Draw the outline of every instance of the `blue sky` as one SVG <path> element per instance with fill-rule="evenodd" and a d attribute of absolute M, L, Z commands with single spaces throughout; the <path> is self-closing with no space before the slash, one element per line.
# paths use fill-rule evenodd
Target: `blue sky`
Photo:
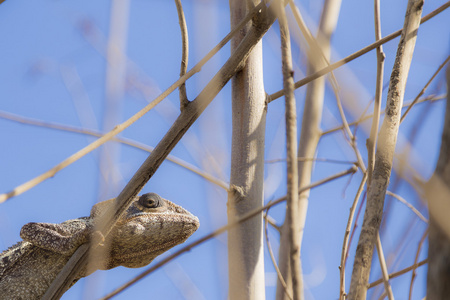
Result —
<path fill-rule="evenodd" d="M 105 54 L 102 49 L 109 30 L 111 1 L 9 1 L 0 6 L 0 110 L 33 119 L 102 131 L 105 108 Z M 102 150 L 96 150 L 34 188 L 0 205 L 0 249 L 5 249 L 19 240 L 20 227 L 31 221 L 55 223 L 87 215 L 94 203 L 116 196 L 147 156 L 146 152 L 126 145 L 114 144 L 118 152 L 115 163 L 106 170 L 119 175 L 105 189 L 99 169 Z M 173 1 L 136 1 L 130 1 L 126 54 L 135 67 L 129 67 L 118 123 L 129 118 L 178 79 L 181 50 L 177 13 Z M 345 177 L 312 190 L 302 252 L 308 299 L 336 299 L 339 291 L 339 258 L 349 209 L 362 176 L 359 172 L 351 177 Z M 166 267 L 150 275 L 115 298 L 190 299 L 227 299 L 227 264 L 226 233 L 183 255 Z M 0 118 L 0 193 L 4 193 L 46 171 L 92 141 L 90 136 L 36 126 L 26 125 Z M 230 173 L 231 123 L 230 86 L 227 85 L 171 153 L 227 182 Z M 142 192 L 156 192 L 200 217 L 201 227 L 188 241 L 200 238 L 226 223 L 226 191 L 188 171 L 166 160 Z M 449 53 L 449 10 L 421 26 L 405 95 L 405 101 L 413 99 Z M 228 1 L 211 1 L 183 1 L 190 38 L 189 67 L 193 66 L 229 32 L 229 12 Z M 400 154 L 415 124 L 420 124 L 414 146 L 415 153 L 411 163 L 425 179 L 431 175 L 438 155 L 444 108 L 443 100 L 429 105 L 427 115 L 421 115 L 427 104 L 418 105 L 402 125 L 397 149 Z M 390 210 L 382 236 L 386 259 L 393 259 L 389 271 L 396 271 L 413 264 L 417 244 L 427 226 L 397 201 L 387 200 Z M 373 5 L 371 1 L 343 0 L 338 25 L 332 40 L 332 61 L 336 61 L 374 42 Z M 344 104 L 353 106 L 346 109 L 348 120 L 354 120 L 375 94 L 376 52 L 370 52 L 336 71 Z M 154 147 L 178 115 L 178 93 L 173 93 L 154 110 L 119 135 Z M 62 299 L 95 299 L 111 291 L 142 271 L 120 267 L 106 272 L 100 271 L 76 284 Z M 282 98 L 269 104 L 267 119 L 266 160 L 285 158 L 284 105 Z M 263 40 L 265 90 L 270 94 L 282 88 L 278 24 L 274 24 Z M 322 137 L 317 157 L 353 161 L 355 156 L 340 132 Z M 407 1 L 381 1 L 382 36 L 402 28 Z M 229 56 L 229 46 L 225 46 L 187 85 L 188 97 L 193 99 Z M 266 164 L 265 202 L 283 195 L 286 191 L 284 163 Z M 324 131 L 340 124 L 333 92 L 327 87 L 322 125 Z M 299 6 L 309 26 L 315 27 L 321 14 L 322 1 L 302 1 Z M 318 162 L 314 168 L 313 182 L 347 169 L 349 165 Z M 276 275 L 265 247 L 266 299 L 274 299 Z M 426 215 L 426 209 L 408 184 L 402 183 L 395 191 Z M 399 38 L 384 45 L 386 60 L 384 82 L 389 79 Z M 294 38 L 293 47 L 296 80 L 302 79 L 305 70 L 305 58 Z M 411 274 L 392 280 L 394 293 L 399 299 L 406 298 Z M 426 267 L 421 267 L 414 288 L 414 299 L 424 298 Z M 425 94 L 445 94 L 444 79 L 441 73 Z M 271 215 L 280 225 L 284 217 L 284 205 L 271 209 Z M 357 130 L 358 145 L 366 162 L 365 132 Z M 302 114 L 305 87 L 296 91 L 298 115 Z M 445 1 L 425 1 L 424 15 L 441 5 Z M 356 232 L 347 267 L 347 285 L 357 240 Z M 277 255 L 279 235 L 270 228 L 269 237 Z M 380 278 L 379 266 L 374 264 L 371 281 Z M 292 35 L 299 34 L 294 22 L 290 22 Z M 378 298 L 383 290 L 373 290 L 369 295 Z M 426 250 L 422 250 L 420 259 L 426 258 Z"/>

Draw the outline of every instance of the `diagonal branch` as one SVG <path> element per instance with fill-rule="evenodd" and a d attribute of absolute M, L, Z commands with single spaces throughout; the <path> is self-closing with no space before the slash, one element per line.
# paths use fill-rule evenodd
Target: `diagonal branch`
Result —
<path fill-rule="evenodd" d="M 387 100 L 387 108 L 382 127 L 380 131 L 372 182 L 369 189 L 365 213 L 355 257 L 352 275 L 349 295 L 349 299 L 366 299 L 367 289 L 374 247 L 382 217 L 385 194 L 389 182 L 399 126 L 400 116 L 407 78 L 414 50 L 423 4 L 423 0 L 409 0 L 406 12 L 404 26 L 399 43 L 396 58 L 391 77 Z"/>
<path fill-rule="evenodd" d="M 385 37 L 342 59 L 337 62 L 330 65 L 300 80 L 295 83 L 295 88 L 297 89 L 302 86 L 340 67 L 369 52 L 401 35 L 402 30 L 398 30 L 392 33 Z M 445 10 L 450 7 L 450 1 L 448 1 L 427 15 L 423 17 L 420 21 L 421 24 L 426 22 Z M 283 89 L 268 96 L 269 102 L 270 102 L 284 96 Z"/>
<path fill-rule="evenodd" d="M 229 40 L 247 24 L 247 22 L 259 14 L 261 16 L 263 7 L 265 7 L 264 1 L 257 6 L 225 37 L 198 63 L 186 74 L 180 78 L 154 100 L 126 121 L 120 124 L 97 140 L 80 150 L 46 172 L 18 186 L 11 191 L 0 195 L 0 203 L 25 192 L 47 179 L 52 177 L 61 170 L 99 147 L 130 126 L 154 107 L 188 79 L 201 70 L 202 66 L 218 52 L 222 48 L 227 44 Z"/>
<path fill-rule="evenodd" d="M 380 235 L 378 233 L 377 235 L 377 239 L 376 244 L 378 255 L 380 266 L 381 268 L 383 281 L 385 289 L 385 293 L 387 294 L 389 300 L 394 300 L 392 289 L 389 282 L 389 277 L 386 263 L 382 247 Z"/>
<path fill-rule="evenodd" d="M 245 62 L 249 54 L 253 48 L 269 28 L 275 20 L 275 18 L 270 9 L 264 6 L 253 20 L 253 24 L 247 35 L 239 45 L 232 56 L 227 61 L 219 71 L 201 92 L 194 101 L 190 102 L 181 113 L 172 126 L 121 192 L 115 200 L 115 206 L 108 210 L 105 214 L 100 217 L 98 230 L 106 237 L 117 221 L 120 216 L 126 209 L 134 198 L 153 175 L 164 160 L 190 127 L 219 92 L 231 78 L 237 72 L 245 66 Z M 59 275 L 52 284 L 44 297 L 46 299 L 58 299 L 66 291 L 73 281 L 76 275 L 86 263 L 88 254 L 87 247 L 80 247 L 72 257 L 60 273 L 69 275 Z"/>
<path fill-rule="evenodd" d="M 287 197 L 284 196 L 270 202 L 264 206 L 249 212 L 232 223 L 230 223 L 199 239 L 185 246 L 176 252 L 165 258 L 157 263 L 114 291 L 104 297 L 101 300 L 109 299 L 146 276 L 157 269 L 184 253 L 191 250 L 192 248 L 205 242 L 250 219 L 260 214 L 264 211 L 276 205 L 285 201 Z M 322 185 L 326 183 L 350 174 L 354 174 L 358 169 L 354 166 L 354 167 L 308 185 L 299 188 L 299 193 Z"/>
<path fill-rule="evenodd" d="M 450 60 L 450 56 L 448 56 L 445 60 L 438 68 L 416 97 L 403 114 L 401 118 L 400 122 L 403 122 L 404 119 L 408 113 L 412 108 L 419 100 L 420 98 L 425 92 L 428 87 L 435 78 L 443 68 Z"/>

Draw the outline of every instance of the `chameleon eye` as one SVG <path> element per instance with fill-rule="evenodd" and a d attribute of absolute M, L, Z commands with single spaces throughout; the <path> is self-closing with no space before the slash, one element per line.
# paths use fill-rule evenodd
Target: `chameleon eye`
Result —
<path fill-rule="evenodd" d="M 147 208 L 156 208 L 162 205 L 163 204 L 163 200 L 158 194 L 154 193 L 148 193 L 141 196 L 138 201 L 141 205 Z"/>

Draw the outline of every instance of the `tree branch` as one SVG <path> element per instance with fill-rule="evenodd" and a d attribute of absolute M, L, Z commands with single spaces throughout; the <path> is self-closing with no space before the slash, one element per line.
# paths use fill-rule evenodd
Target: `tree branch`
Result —
<path fill-rule="evenodd" d="M 285 13 L 283 1 L 279 1 L 278 12 L 279 16 L 278 18 L 280 30 L 282 65 L 283 83 L 285 98 L 286 145 L 287 157 L 287 202 L 286 217 L 289 239 L 289 258 L 292 282 L 293 298 L 295 300 L 304 298 L 303 284 L 302 279 L 301 272 L 300 249 L 301 245 L 300 236 L 301 232 L 300 213 L 298 190 L 297 131 L 296 108 L 296 103 L 294 93 L 294 86 L 292 62 L 291 52 L 290 35 L 287 21 Z M 287 289 L 286 293 L 291 293 Z"/>
<path fill-rule="evenodd" d="M 185 108 L 169 130 L 146 160 L 127 184 L 115 200 L 115 206 L 111 208 L 103 215 L 99 221 L 99 231 L 106 237 L 120 216 L 126 209 L 133 199 L 152 176 L 173 148 L 218 93 L 237 71 L 242 69 L 249 54 L 253 48 L 269 28 L 275 20 L 275 18 L 270 9 L 264 6 L 253 20 L 253 25 L 244 39 L 237 48 L 232 56 L 227 61 L 219 71 L 201 92 L 194 101 L 190 102 Z M 61 272 L 61 274 L 70 273 L 66 276 L 62 275 L 57 277 L 46 293 L 45 299 L 58 299 L 67 289 L 70 286 L 79 270 L 84 266 L 87 260 L 87 249 L 83 248 L 79 248 L 72 257 Z M 81 253 L 77 260 L 72 258 Z"/>
<path fill-rule="evenodd" d="M 11 191 L 0 195 L 0 203 L 25 192 L 47 179 L 53 177 L 58 172 L 87 154 L 96 149 L 130 126 L 154 107 L 188 79 L 201 70 L 202 66 L 218 52 L 221 48 L 227 44 L 229 40 L 247 24 L 247 22 L 257 15 L 261 13 L 262 8 L 266 6 L 263 1 L 258 5 L 223 39 L 198 63 L 186 74 L 180 78 L 154 100 L 126 121 L 121 124 L 117 125 L 114 129 L 107 133 L 97 140 L 80 150 L 46 172 L 18 186 Z"/>
<path fill-rule="evenodd" d="M 187 70 L 189 50 L 189 44 L 187 27 L 183 9 L 182 7 L 181 0 L 175 0 L 178 16 L 181 34 L 182 42 L 182 54 L 180 72 L 180 77 L 184 76 Z M 187 95 L 185 82 L 180 85 L 179 89 L 180 105 L 180 110 L 183 110 L 184 108 L 189 102 Z"/>
<path fill-rule="evenodd" d="M 329 66 L 322 69 L 300 80 L 295 83 L 295 88 L 297 89 L 302 86 L 336 69 L 357 58 L 375 49 L 379 46 L 384 44 L 401 35 L 402 30 L 398 30 L 383 38 L 378 41 L 373 43 L 354 53 Z M 444 4 L 422 18 L 420 21 L 421 24 L 426 22 L 437 15 L 442 12 L 450 6 L 450 0 Z M 283 96 L 283 90 L 278 91 L 278 92 L 268 95 L 269 103 Z"/>
<path fill-rule="evenodd" d="M 371 186 L 369 188 L 366 208 L 362 227 L 355 257 L 352 275 L 349 295 L 349 299 L 366 299 L 367 288 L 376 236 L 382 219 L 384 200 L 391 172 L 397 137 L 399 126 L 400 116 L 403 100 L 406 82 L 413 53 L 422 11 L 423 0 L 409 0 L 404 25 L 398 47 L 396 58 L 392 72 L 387 100 L 387 106 L 386 113 L 380 133 L 379 142 L 376 153 L 376 158 Z"/>
<path fill-rule="evenodd" d="M 104 297 L 101 300 L 109 299 L 154 271 L 182 254 L 189 251 L 196 246 L 205 242 L 212 238 L 217 236 L 238 225 L 260 214 L 264 211 L 282 202 L 286 201 L 286 195 L 270 202 L 264 206 L 256 209 L 246 214 L 234 222 L 224 226 L 205 236 L 185 246 L 176 252 L 157 263 L 128 282 Z M 356 166 L 349 169 L 313 183 L 307 186 L 298 188 L 300 193 L 347 175 L 355 173 L 357 170 Z"/>

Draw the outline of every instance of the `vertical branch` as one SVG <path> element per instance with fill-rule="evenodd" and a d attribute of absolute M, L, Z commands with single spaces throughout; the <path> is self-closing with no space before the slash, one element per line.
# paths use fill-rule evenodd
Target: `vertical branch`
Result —
<path fill-rule="evenodd" d="M 377 240 L 376 244 L 378 255 L 380 265 L 382 273 L 382 277 L 385 289 L 385 293 L 387 294 L 389 300 L 394 300 L 393 292 L 389 283 L 389 276 L 382 247 L 381 240 L 379 234 L 377 234 Z"/>
<path fill-rule="evenodd" d="M 427 184 L 425 192 L 426 198 L 428 202 L 429 215 L 428 258 L 427 291 L 426 300 L 446 299 L 450 293 L 450 222 L 448 215 L 450 208 L 450 129 L 450 66 L 447 70 L 447 96 L 446 109 L 439 157 L 434 174 Z"/>
<path fill-rule="evenodd" d="M 287 290 L 287 287 L 285 282 L 279 269 L 274 255 L 272 249 L 271 244 L 269 240 L 268 229 L 269 215 L 268 217 L 269 208 L 268 208 L 265 214 L 265 234 L 266 242 L 270 258 L 271 258 L 272 262 L 277 274 L 278 279 L 281 283 L 285 290 Z M 293 299 L 291 295 L 287 292 L 287 297 L 291 300 Z"/>
<path fill-rule="evenodd" d="M 300 238 L 299 234 L 301 227 L 299 216 L 298 188 L 297 134 L 296 103 L 294 93 L 294 84 L 291 52 L 290 35 L 284 8 L 283 1 L 279 1 L 279 21 L 281 45 L 283 84 L 285 99 L 286 144 L 287 152 L 287 213 L 286 217 L 288 230 L 290 251 L 288 260 L 290 261 L 293 295 L 293 299 L 303 299 L 303 285 L 300 264 Z"/>
<path fill-rule="evenodd" d="M 371 129 L 369 139 L 367 140 L 368 158 L 368 186 L 370 186 L 375 160 L 375 150 L 376 146 L 380 115 L 381 105 L 382 92 L 383 88 L 384 66 L 385 55 L 383 51 L 382 45 L 376 48 L 377 58 L 377 66 L 376 85 L 374 106 L 374 110 Z M 374 0 L 374 8 L 375 30 L 375 40 L 377 41 L 381 39 L 381 30 L 380 5 L 379 0 Z"/>
<path fill-rule="evenodd" d="M 106 52 L 107 63 L 106 68 L 105 97 L 102 129 L 105 133 L 111 130 L 121 122 L 122 101 L 124 93 L 126 73 L 126 53 L 125 55 L 127 41 L 129 6 L 129 1 L 114 0 L 111 4 L 110 28 Z M 99 166 L 101 173 L 106 175 L 106 178 L 101 176 L 99 182 L 99 198 L 103 199 L 118 193 L 117 184 L 121 178 L 117 165 L 117 161 L 120 153 L 119 148 L 117 143 L 109 143 L 101 147 Z"/>
<path fill-rule="evenodd" d="M 409 295 L 408 300 L 411 300 L 412 298 L 413 285 L 415 277 L 416 277 L 416 272 L 418 261 L 422 246 L 425 240 L 428 235 L 428 231 L 430 231 L 427 229 L 422 236 L 419 242 L 417 252 L 416 250 L 416 254 L 414 262 L 414 267 L 412 270 L 411 282 L 410 284 Z"/>
<path fill-rule="evenodd" d="M 370 271 L 373 252 L 380 223 L 382 218 L 384 201 L 386 190 L 389 182 L 399 126 L 401 110 L 407 78 L 413 54 L 423 5 L 423 0 L 409 0 L 403 30 L 399 43 L 396 57 L 391 77 L 387 100 L 386 113 L 380 132 L 373 174 L 372 182 L 369 189 L 365 213 L 354 262 L 349 295 L 349 299 L 366 299 L 367 288 Z"/>
<path fill-rule="evenodd" d="M 266 100 L 263 82 L 262 55 L 262 43 L 258 42 L 250 54 L 244 68 L 233 77 L 232 82 L 232 142 L 230 187 L 228 197 L 228 222 L 232 223 L 250 211 L 263 206 L 264 154 L 264 147 L 266 119 Z M 230 230 L 228 235 L 229 295 L 230 299 L 245 299 L 256 300 L 265 298 L 264 269 L 263 228 L 262 214 Z M 249 1 L 230 0 L 231 28 L 235 27 L 248 12 L 253 5 L 248 5 Z M 253 23 L 242 29 L 231 41 L 231 50 L 233 56 L 239 44 L 257 24 Z M 257 2 L 252 0 L 253 4 Z"/>
<path fill-rule="evenodd" d="M 134 198 L 153 175 L 164 160 L 190 127 L 197 119 L 213 99 L 233 76 L 235 74 L 242 69 L 251 52 L 275 20 L 274 16 L 270 13 L 270 8 L 264 7 L 258 10 L 259 14 L 254 20 L 255 24 L 251 28 L 243 40 L 236 48 L 233 55 L 229 58 L 218 72 L 195 99 L 184 109 L 168 131 L 145 161 L 136 172 L 115 200 L 115 207 L 110 209 L 102 215 L 99 221 L 102 226 L 99 231 L 106 237 L 121 215 L 126 209 Z M 64 267 L 47 291 L 43 299 L 58 299 L 71 285 L 79 272 L 85 265 L 87 258 L 86 249 L 87 244 L 79 247 Z M 129 120 L 137 119 L 141 114 L 138 113 Z M 116 132 L 112 131 L 103 138 L 105 139 Z M 121 124 L 116 127 L 118 132 L 124 124 Z"/>
<path fill-rule="evenodd" d="M 340 285 L 339 300 L 344 300 L 346 295 L 345 292 L 345 270 L 347 255 L 349 240 L 351 229 L 351 224 L 352 226 L 354 216 L 359 199 L 364 189 L 365 184 L 367 180 L 367 172 L 364 174 L 352 205 L 350 209 L 350 212 L 344 236 L 343 245 L 341 253 L 341 259 L 339 268 L 340 272 Z"/>
<path fill-rule="evenodd" d="M 186 74 L 188 64 L 189 46 L 188 34 L 186 22 L 183 9 L 182 7 L 181 0 L 175 0 L 178 16 L 181 34 L 182 42 L 182 54 L 180 72 L 180 78 Z M 179 88 L 180 106 L 180 110 L 183 110 L 184 108 L 189 102 L 187 95 L 185 81 Z"/>
<path fill-rule="evenodd" d="M 298 157 L 308 158 L 298 163 L 298 186 L 305 186 L 310 184 L 313 166 L 313 160 L 321 134 L 321 128 L 320 128 L 324 95 L 325 77 L 320 77 L 308 84 L 305 101 L 298 151 Z M 339 13 L 341 0 L 327 0 L 324 5 L 316 43 L 311 37 L 309 32 L 302 22 L 301 16 L 294 5 L 290 1 L 291 8 L 305 37 L 309 37 L 310 47 L 308 69 L 308 74 L 313 74 L 327 65 L 330 54 L 330 39 L 336 25 Z M 289 232 L 289 226 L 286 220 L 282 227 L 280 240 L 279 261 L 279 266 L 287 287 L 287 291 L 292 294 L 292 272 L 290 268 L 291 264 L 289 260 L 290 253 Z M 296 233 L 299 237 L 301 246 L 307 211 L 309 194 L 309 190 L 300 192 L 298 205 L 299 207 L 299 231 Z M 278 281 L 276 299 L 281 300 L 287 300 L 288 298 L 284 288 L 280 281 Z M 302 275 L 300 265 L 300 276 Z"/>
<path fill-rule="evenodd" d="M 128 24 L 130 1 L 115 0 L 111 2 L 111 8 L 109 24 L 109 34 L 106 51 L 106 61 L 105 92 L 103 118 L 102 130 L 105 132 L 112 130 L 116 125 L 122 122 L 122 105 L 125 87 L 127 58 L 126 57 L 126 50 L 128 30 Z M 98 199 L 104 199 L 117 194 L 119 191 L 119 186 L 122 179 L 118 165 L 120 153 L 120 144 L 114 142 L 103 145 L 100 149 L 99 157 L 98 194 Z M 96 245 L 91 245 L 89 252 L 98 251 L 99 255 L 105 256 L 109 256 L 109 245 L 95 249 Z M 88 268 L 91 263 L 94 256 L 92 254 L 87 263 Z M 102 225 L 96 224 L 95 231 Z M 84 291 L 88 293 L 93 291 Z"/>
<path fill-rule="evenodd" d="M 375 161 L 375 147 L 376 149 L 378 131 L 380 116 L 382 92 L 383 90 L 384 65 L 385 55 L 383 51 L 382 45 L 376 48 L 377 60 L 377 66 L 376 85 L 374 106 L 374 110 L 370 135 L 366 142 L 368 153 L 368 166 L 367 170 L 368 176 L 368 189 L 370 189 Z M 394 298 L 392 290 L 389 281 L 387 266 L 385 260 L 380 237 L 379 233 L 377 233 L 377 237 L 376 244 L 379 261 L 382 273 L 385 290 L 389 300 L 393 300 Z M 380 5 L 380 0 L 374 0 L 374 11 L 375 33 L 375 41 L 381 40 L 381 28 Z"/>

